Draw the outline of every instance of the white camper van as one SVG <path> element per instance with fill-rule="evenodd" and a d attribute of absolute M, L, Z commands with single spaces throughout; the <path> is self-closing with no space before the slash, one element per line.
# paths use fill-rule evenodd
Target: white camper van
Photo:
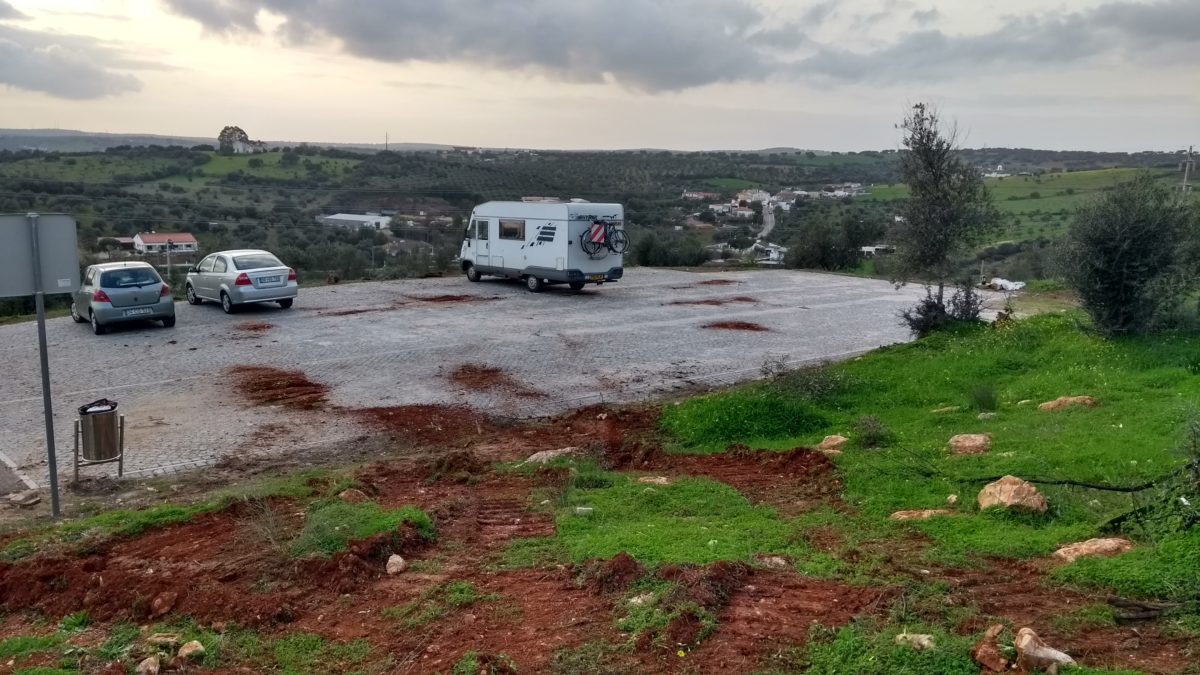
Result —
<path fill-rule="evenodd" d="M 628 241 L 624 228 L 623 205 L 595 203 L 573 200 L 569 202 L 551 201 L 521 202 L 488 202 L 476 206 L 466 227 L 460 258 L 462 269 L 470 281 L 477 281 L 484 275 L 523 279 L 530 291 L 540 292 L 546 284 L 568 284 L 573 290 L 580 290 L 587 284 L 617 281 L 623 276 L 623 257 Z"/>

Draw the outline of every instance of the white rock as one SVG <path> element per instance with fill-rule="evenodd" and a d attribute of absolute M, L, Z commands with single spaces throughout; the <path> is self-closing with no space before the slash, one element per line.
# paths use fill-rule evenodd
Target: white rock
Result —
<path fill-rule="evenodd" d="M 182 660 L 200 660 L 205 655 L 205 649 L 199 641 L 194 640 L 184 644 L 179 650 L 177 656 Z"/>
<path fill-rule="evenodd" d="M 663 476 L 643 476 L 636 479 L 639 483 L 665 486 L 671 484 L 670 478 Z"/>
<path fill-rule="evenodd" d="M 542 451 L 533 454 L 518 466 L 522 466 L 526 464 L 545 464 L 557 458 L 567 456 L 572 456 L 578 454 L 581 450 L 577 447 L 567 447 L 562 449 Z"/>
<path fill-rule="evenodd" d="M 1068 562 L 1072 562 L 1081 557 L 1098 556 L 1109 556 L 1116 555 L 1130 551 L 1134 547 L 1130 541 L 1120 538 L 1095 538 L 1086 541 L 1067 545 L 1057 550 L 1054 554 L 1056 558 Z"/>
<path fill-rule="evenodd" d="M 589 517 L 593 515 L 594 511 L 593 507 L 577 506 L 579 507 L 575 507 L 575 515 Z"/>
<path fill-rule="evenodd" d="M 958 495 L 954 494 L 950 494 L 946 499 L 946 504 L 952 506 L 956 505 L 959 499 Z"/>
<path fill-rule="evenodd" d="M 135 673 L 138 675 L 158 675 L 160 668 L 160 662 L 159 657 L 156 655 L 147 658 L 140 662 L 136 668 Z"/>
<path fill-rule="evenodd" d="M 403 573 L 407 568 L 407 563 L 403 557 L 394 553 L 388 558 L 386 565 L 386 571 L 388 575 L 393 575 Z"/>
<path fill-rule="evenodd" d="M 1013 644 L 1017 653 L 1017 667 L 1030 672 L 1053 669 L 1057 670 L 1058 666 L 1072 666 L 1076 664 L 1072 657 L 1060 651 L 1047 646 L 1031 628 L 1025 627 L 1019 630 Z"/>
<path fill-rule="evenodd" d="M 933 640 L 933 636 L 926 634 L 917 634 L 899 633 L 895 639 L 895 643 L 899 645 L 908 645 L 917 651 L 924 651 L 933 650 L 935 646 Z"/>
<path fill-rule="evenodd" d="M 1009 509 L 1024 509 L 1039 513 L 1045 513 L 1048 507 L 1045 497 L 1039 493 L 1033 485 L 1014 476 L 1009 475 L 985 486 L 978 495 L 977 499 L 980 510 L 985 510 L 992 507 L 998 506 Z"/>

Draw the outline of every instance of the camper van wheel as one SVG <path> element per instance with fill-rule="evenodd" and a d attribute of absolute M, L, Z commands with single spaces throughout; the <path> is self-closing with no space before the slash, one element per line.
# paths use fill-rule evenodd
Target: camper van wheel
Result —
<path fill-rule="evenodd" d="M 543 291 L 544 284 L 542 279 L 533 275 L 528 275 L 525 279 L 528 290 L 535 293 Z"/>
<path fill-rule="evenodd" d="M 474 265 L 469 265 L 466 270 L 466 278 L 471 282 L 477 282 L 481 280 L 481 275 L 478 270 Z"/>
<path fill-rule="evenodd" d="M 585 282 L 569 282 L 569 286 L 571 290 L 576 291 L 582 290 L 585 286 Z"/>

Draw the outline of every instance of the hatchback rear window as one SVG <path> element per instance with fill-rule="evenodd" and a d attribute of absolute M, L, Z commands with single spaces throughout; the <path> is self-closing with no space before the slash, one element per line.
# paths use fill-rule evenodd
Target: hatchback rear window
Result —
<path fill-rule="evenodd" d="M 234 261 L 238 270 L 247 271 L 275 267 L 284 267 L 283 263 L 272 255 L 266 254 L 253 254 L 234 257 Z"/>
<path fill-rule="evenodd" d="M 161 278 L 154 269 L 142 267 L 134 267 L 115 270 L 104 271 L 100 277 L 100 287 L 112 289 L 143 286 L 161 282 Z"/>

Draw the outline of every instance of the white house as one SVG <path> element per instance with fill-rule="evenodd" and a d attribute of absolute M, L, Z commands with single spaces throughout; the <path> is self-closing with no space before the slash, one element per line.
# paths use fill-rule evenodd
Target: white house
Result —
<path fill-rule="evenodd" d="M 236 140 L 232 142 L 232 149 L 234 154 L 253 154 L 262 153 L 267 151 L 266 144 L 261 141 L 246 141 Z"/>
<path fill-rule="evenodd" d="M 169 244 L 172 252 L 183 253 L 195 253 L 198 249 L 198 243 L 194 236 L 188 233 L 161 233 L 152 232 L 136 234 L 133 238 L 133 249 L 140 253 L 157 253 L 166 252 Z"/>
<path fill-rule="evenodd" d="M 733 217 L 741 219 L 751 219 L 754 217 L 755 213 L 754 209 L 745 207 L 740 207 L 732 210 Z"/>
<path fill-rule="evenodd" d="M 376 213 L 356 214 L 339 213 L 318 218 L 320 222 L 326 225 L 348 229 L 361 229 L 365 228 L 379 230 L 386 229 L 392 217 Z"/>
<path fill-rule="evenodd" d="M 771 196 L 769 192 L 759 189 L 752 190 L 745 190 L 738 193 L 736 199 L 739 201 L 754 202 L 756 201 L 765 203 L 770 200 Z"/>

